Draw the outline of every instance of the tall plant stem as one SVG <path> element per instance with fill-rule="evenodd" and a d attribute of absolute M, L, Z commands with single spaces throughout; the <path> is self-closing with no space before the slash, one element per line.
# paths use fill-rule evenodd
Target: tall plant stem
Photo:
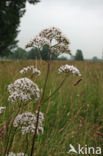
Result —
<path fill-rule="evenodd" d="M 12 131 L 13 125 L 14 120 L 15 118 L 19 113 L 21 108 L 21 104 L 20 103 L 19 108 L 11 124 L 10 130 L 8 136 L 8 138 L 5 150 L 4 155 L 5 156 L 9 150 L 8 149 L 8 145 L 10 149 L 11 148 L 9 145 L 9 140 L 12 147 L 12 145 L 14 137 L 13 135 L 12 137 L 12 141 L 10 141 L 10 136 Z M 15 131 L 14 135 L 15 135 L 16 131 Z"/>
<path fill-rule="evenodd" d="M 28 150 L 29 145 L 28 134 L 26 134 L 26 146 L 24 155 L 26 155 L 26 154 Z"/>
<path fill-rule="evenodd" d="M 7 133 L 9 133 L 7 138 L 7 142 L 5 150 L 4 155 L 5 156 L 8 150 L 9 140 L 10 142 L 10 137 L 13 126 L 14 118 L 11 124 L 10 131 Z M 15 116 L 16 117 L 20 110 L 20 107 L 19 109 Z"/>
<path fill-rule="evenodd" d="M 7 155 L 8 155 L 10 150 L 12 147 L 12 146 L 14 139 L 17 129 L 18 128 L 16 128 L 13 133 L 12 138 L 11 138 L 9 146 L 7 150 Z"/>
<path fill-rule="evenodd" d="M 37 134 L 37 131 L 39 120 L 40 107 L 44 98 L 46 87 L 47 83 L 50 70 L 50 63 L 48 60 L 47 73 L 45 79 L 45 81 L 42 93 L 41 97 L 37 105 L 38 109 L 37 107 L 37 118 L 35 131 L 33 137 L 31 151 L 30 156 L 33 156 L 35 147 L 35 143 Z"/>
<path fill-rule="evenodd" d="M 56 92 L 61 88 L 65 81 L 67 77 L 67 75 L 61 82 L 57 88 L 55 89 L 53 93 L 51 93 L 51 95 L 46 98 L 43 102 L 45 102 L 49 100 L 53 95 L 55 95 Z"/>

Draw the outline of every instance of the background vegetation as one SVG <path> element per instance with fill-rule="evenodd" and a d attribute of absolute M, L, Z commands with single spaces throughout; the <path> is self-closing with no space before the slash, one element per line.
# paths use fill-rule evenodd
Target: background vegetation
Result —
<path fill-rule="evenodd" d="M 18 34 L 18 33 L 20 30 L 18 28 L 20 23 L 20 19 L 24 14 L 26 10 L 25 7 L 26 9 L 26 2 L 28 2 L 32 4 L 34 4 L 40 1 L 38 0 L 14 0 L 16 1 L 12 0 L 2 0 L 4 1 L 0 1 L 0 56 L 5 56 L 9 55 L 12 51 L 14 49 L 17 47 L 18 40 L 16 38 Z"/>

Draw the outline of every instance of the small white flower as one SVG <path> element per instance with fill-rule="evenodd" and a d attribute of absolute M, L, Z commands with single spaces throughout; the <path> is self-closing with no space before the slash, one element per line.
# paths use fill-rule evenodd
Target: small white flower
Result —
<path fill-rule="evenodd" d="M 17 153 L 16 156 L 29 156 L 27 154 L 23 153 Z"/>
<path fill-rule="evenodd" d="M 20 74 L 26 74 L 28 72 L 33 70 L 34 66 L 26 66 L 28 67 L 24 67 L 24 68 L 20 70 Z"/>
<path fill-rule="evenodd" d="M 26 66 L 28 67 L 24 67 L 21 71 L 20 69 L 20 74 L 25 74 L 31 71 L 33 74 L 37 74 L 39 77 L 41 73 L 40 70 L 39 71 L 36 67 L 35 69 L 34 66 Z"/>
<path fill-rule="evenodd" d="M 6 156 L 29 156 L 26 154 L 22 153 L 18 153 L 16 154 L 12 152 L 8 152 L 10 153 L 5 155 Z"/>
<path fill-rule="evenodd" d="M 36 132 L 35 131 L 36 124 L 37 118 L 37 112 L 34 114 L 30 112 L 26 112 L 18 115 L 17 116 L 14 121 L 13 124 L 14 127 L 19 127 L 23 135 L 31 132 L 32 133 Z M 43 128 L 42 123 L 44 119 L 44 116 L 42 112 L 40 112 L 39 115 L 39 120 L 38 124 L 37 133 L 41 132 L 42 134 L 43 132 Z"/>
<path fill-rule="evenodd" d="M 60 66 L 60 68 L 58 70 L 59 73 L 72 73 L 74 75 L 81 76 L 80 72 L 77 68 L 72 65 L 69 65 L 68 64 Z"/>
<path fill-rule="evenodd" d="M 28 102 L 34 99 L 34 100 L 38 100 L 38 99 L 40 96 L 40 91 L 37 85 L 37 84 L 34 83 L 34 82 L 27 78 L 19 78 L 21 79 L 17 79 L 14 83 L 9 85 L 8 88 L 8 92 L 9 90 L 10 95 L 8 99 L 10 101 L 13 103 L 15 103 L 17 101 Z"/>
<path fill-rule="evenodd" d="M 51 46 L 50 45 L 50 41 L 48 39 L 38 36 L 37 35 L 34 39 L 29 42 L 26 46 L 26 48 L 31 47 L 41 48 L 42 47 L 45 45 Z"/>
<path fill-rule="evenodd" d="M 2 114 L 6 108 L 7 107 L 0 107 L 0 114 Z"/>
<path fill-rule="evenodd" d="M 38 75 L 39 77 L 41 73 L 40 70 L 36 69 L 38 68 L 33 68 L 33 73 Z"/>
<path fill-rule="evenodd" d="M 16 156 L 16 154 L 12 152 L 8 152 L 10 153 L 5 155 L 6 156 Z"/>

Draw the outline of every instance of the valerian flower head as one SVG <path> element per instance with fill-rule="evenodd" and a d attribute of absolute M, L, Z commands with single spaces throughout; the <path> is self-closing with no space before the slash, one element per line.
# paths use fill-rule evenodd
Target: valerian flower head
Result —
<path fill-rule="evenodd" d="M 16 101 L 27 102 L 34 100 L 38 100 L 38 99 L 40 96 L 40 91 L 37 85 L 37 84 L 34 83 L 34 82 L 27 78 L 19 78 L 21 79 L 17 79 L 14 83 L 9 85 L 8 88 L 8 92 L 9 90 L 10 95 L 8 99 L 10 102 L 15 103 Z"/>
<path fill-rule="evenodd" d="M 8 152 L 10 153 L 5 155 L 6 156 L 29 156 L 27 154 L 23 153 L 16 153 L 16 154 L 12 152 Z"/>
<path fill-rule="evenodd" d="M 72 73 L 74 75 L 81 76 L 80 72 L 77 68 L 72 65 L 69 65 L 68 64 L 60 66 L 60 68 L 58 70 L 59 73 Z"/>
<path fill-rule="evenodd" d="M 24 113 L 17 115 L 17 116 L 14 121 L 13 124 L 14 127 L 19 127 L 23 135 L 29 133 L 34 133 L 35 131 L 37 119 L 37 112 L 34 114 L 30 112 L 24 112 Z M 37 133 L 41 132 L 42 134 L 43 132 L 43 128 L 42 123 L 44 119 L 44 116 L 42 112 L 40 112 L 39 115 L 39 120 L 38 124 Z"/>
<path fill-rule="evenodd" d="M 25 46 L 26 48 L 30 47 L 41 48 L 45 45 L 50 46 L 50 41 L 45 38 L 41 38 L 39 35 L 37 36 L 33 39 Z"/>
<path fill-rule="evenodd" d="M 62 53 L 67 53 L 71 55 L 69 48 L 69 41 L 66 36 L 63 35 L 60 29 L 54 27 L 50 27 L 50 28 L 45 29 L 40 32 L 35 38 L 26 45 L 26 48 L 31 47 L 43 48 L 44 45 L 46 45 L 50 48 L 52 53 L 56 53 L 57 56 L 61 54 Z"/>
<path fill-rule="evenodd" d="M 6 108 L 7 107 L 0 107 L 0 114 L 2 114 Z"/>
<path fill-rule="evenodd" d="M 32 72 L 33 74 L 37 74 L 39 77 L 41 73 L 40 70 L 39 71 L 36 67 L 35 69 L 34 66 L 26 66 L 28 67 L 24 67 L 24 68 L 20 70 L 20 74 L 25 74 L 29 72 Z"/>
<path fill-rule="evenodd" d="M 35 74 L 39 76 L 40 76 L 41 72 L 41 71 L 36 68 L 33 68 L 33 74 Z"/>

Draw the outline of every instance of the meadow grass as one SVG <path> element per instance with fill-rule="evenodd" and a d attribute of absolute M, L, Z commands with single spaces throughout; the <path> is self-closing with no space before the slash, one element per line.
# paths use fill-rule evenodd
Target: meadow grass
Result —
<path fill-rule="evenodd" d="M 46 102 L 41 105 L 41 110 L 44 114 L 45 119 L 43 124 L 44 126 L 44 131 L 43 135 L 39 134 L 36 141 L 36 156 L 68 156 L 69 144 L 73 144 L 76 148 L 78 143 L 82 146 L 86 145 L 96 147 L 101 146 L 99 147 L 103 148 L 103 62 L 92 62 L 60 61 L 51 61 L 51 67 L 46 91 L 45 98 L 52 93 L 62 80 L 64 75 L 58 75 L 58 66 L 65 64 L 72 64 L 77 67 L 80 71 L 82 75 L 82 81 L 76 86 L 74 86 L 75 82 L 80 78 L 71 75 L 71 76 L 67 78 L 64 84 L 60 90 L 52 97 Z M 8 119 L 10 115 L 14 111 L 12 117 L 14 117 L 18 109 L 18 106 L 11 104 L 8 100 L 8 95 L 7 86 L 11 83 L 18 78 L 23 76 L 19 74 L 19 70 L 26 66 L 31 65 L 38 67 L 41 71 L 41 75 L 37 83 L 40 89 L 43 87 L 46 70 L 46 63 L 42 61 L 1 61 L 0 64 L 0 106 L 6 106 L 6 110 L 4 114 L 0 116 L 0 128 L 5 124 Z M 27 144 L 27 137 L 21 135 L 20 131 L 18 130 L 16 135 L 14 141 L 11 151 L 16 152 L 25 152 Z M 23 111 L 27 110 L 33 112 L 35 108 L 35 103 L 31 103 L 25 107 Z M 0 150 L 4 150 L 7 137 L 5 139 L 5 144 L 2 143 L 2 138 L 0 141 Z M 31 135 L 29 135 L 28 146 L 31 147 Z M 73 156 L 72 152 L 69 156 Z M 28 151 L 29 154 L 30 147 Z"/>

